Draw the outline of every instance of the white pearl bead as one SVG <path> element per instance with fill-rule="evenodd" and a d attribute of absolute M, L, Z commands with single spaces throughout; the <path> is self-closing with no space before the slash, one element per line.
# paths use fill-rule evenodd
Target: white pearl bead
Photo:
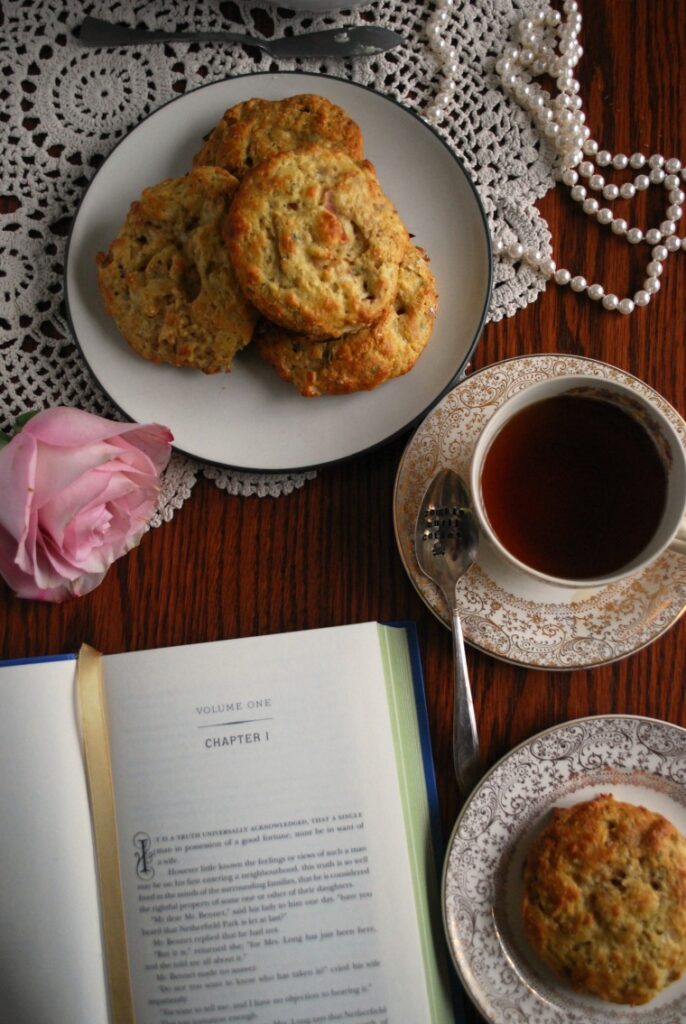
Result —
<path fill-rule="evenodd" d="M 685 236 L 681 238 L 681 245 L 682 249 L 686 251 L 686 236 Z"/>
<path fill-rule="evenodd" d="M 686 167 L 684 168 L 682 168 L 680 172 L 682 180 L 686 181 Z"/>
<path fill-rule="evenodd" d="M 592 162 L 588 161 L 582 161 L 578 166 L 578 170 L 579 174 L 583 177 L 589 178 L 594 172 L 594 166 Z"/>
<path fill-rule="evenodd" d="M 604 288 L 600 284 L 594 283 L 589 286 L 587 290 L 587 294 L 592 300 L 597 301 L 601 300 L 604 294 Z"/>
<path fill-rule="evenodd" d="M 665 168 L 669 174 L 676 174 L 681 168 L 681 161 L 677 158 L 671 158 L 666 161 Z"/>
<path fill-rule="evenodd" d="M 546 258 L 541 261 L 540 265 L 540 269 L 542 273 L 546 276 L 552 276 L 556 271 L 556 265 L 555 261 L 551 258 Z"/>
<path fill-rule="evenodd" d="M 602 190 L 605 184 L 605 179 L 601 175 L 597 174 L 593 174 L 589 179 L 589 184 L 592 189 L 598 191 Z"/>
<path fill-rule="evenodd" d="M 665 162 L 665 160 L 663 156 L 659 154 L 653 154 L 648 158 L 648 163 L 651 168 L 662 168 Z"/>
<path fill-rule="evenodd" d="M 676 226 L 673 220 L 666 220 L 660 223 L 660 229 L 665 236 L 670 236 L 674 234 L 676 230 Z"/>
<path fill-rule="evenodd" d="M 599 209 L 596 215 L 596 218 L 599 223 L 603 225 L 607 225 L 611 223 L 613 219 L 613 213 L 609 208 L 605 207 L 600 209 Z"/>
<path fill-rule="evenodd" d="M 602 304 L 605 309 L 609 311 L 616 309 L 619 303 L 618 297 L 614 293 L 610 293 L 603 296 L 602 300 Z"/>
<path fill-rule="evenodd" d="M 651 295 L 655 294 L 659 291 L 661 286 L 659 281 L 656 277 L 652 276 L 648 276 L 645 280 L 643 284 L 643 288 Z"/>
<path fill-rule="evenodd" d="M 647 306 L 649 303 L 651 298 L 650 293 L 642 289 L 634 293 L 633 299 L 636 306 L 643 307 Z"/>
<path fill-rule="evenodd" d="M 629 162 L 629 158 L 624 154 L 619 153 L 615 155 L 612 160 L 612 163 L 615 169 L 621 170 L 626 168 Z"/>
<path fill-rule="evenodd" d="M 560 285 L 568 285 L 571 279 L 571 274 L 567 269 L 561 268 L 556 271 L 554 275 L 556 283 Z"/>
<path fill-rule="evenodd" d="M 667 174 L 663 181 L 663 186 L 668 190 L 678 188 L 680 183 L 680 179 L 678 174 Z"/>
<path fill-rule="evenodd" d="M 596 162 L 598 166 L 608 166 L 612 161 L 612 155 L 606 150 L 602 150 L 597 153 Z"/>
<path fill-rule="evenodd" d="M 668 196 L 670 203 L 679 205 L 684 203 L 686 199 L 686 195 L 681 189 L 675 188 L 669 192 Z"/>
<path fill-rule="evenodd" d="M 664 268 L 662 262 L 657 260 L 653 260 L 648 263 L 646 267 L 646 273 L 650 276 L 659 277 L 662 273 Z"/>
<path fill-rule="evenodd" d="M 637 190 L 642 191 L 648 189 L 650 182 L 650 178 L 646 175 L 642 174 L 636 176 L 633 182 L 634 186 Z"/>
<path fill-rule="evenodd" d="M 494 240 L 492 244 L 492 250 L 494 255 L 498 256 L 502 255 L 505 250 L 505 246 L 503 242 L 499 240 Z"/>
<path fill-rule="evenodd" d="M 636 192 L 635 186 L 629 182 L 624 182 L 621 186 L 619 191 L 621 196 L 624 198 L 630 199 L 634 197 Z"/>
<path fill-rule="evenodd" d="M 626 234 L 627 241 L 631 244 L 636 244 L 640 243 L 643 239 L 643 231 L 637 227 L 633 227 L 628 230 Z"/>
<path fill-rule="evenodd" d="M 579 185 L 572 186 L 570 193 L 572 199 L 578 202 L 582 201 L 586 198 L 587 192 L 583 186 Z"/>
<path fill-rule="evenodd" d="M 603 196 L 608 200 L 614 200 L 618 197 L 619 193 L 619 189 L 617 185 L 613 184 L 607 184 L 603 189 Z"/>
<path fill-rule="evenodd" d="M 508 256 L 514 260 L 518 260 L 521 259 L 524 253 L 524 246 L 520 243 L 512 243 L 507 246 L 507 252 Z"/>
<path fill-rule="evenodd" d="M 562 180 L 564 184 L 571 187 L 577 184 L 579 176 L 577 172 L 572 169 L 568 169 L 563 172 L 562 176 Z"/>
<path fill-rule="evenodd" d="M 655 228 L 651 228 L 646 232 L 645 239 L 648 244 L 653 245 L 657 245 L 662 239 L 662 233 L 659 229 Z"/>
<path fill-rule="evenodd" d="M 587 283 L 586 278 L 580 275 L 574 276 L 571 281 L 571 286 L 572 290 L 576 292 L 580 292 L 584 291 L 587 287 Z"/>
<path fill-rule="evenodd" d="M 629 159 L 629 163 L 632 168 L 637 169 L 641 168 L 645 165 L 646 159 L 644 155 L 639 152 L 635 152 Z"/>
<path fill-rule="evenodd" d="M 551 122 L 546 125 L 544 129 L 544 133 L 547 138 L 553 139 L 559 134 L 560 130 L 559 126 L 556 122 Z"/>
<path fill-rule="evenodd" d="M 663 183 L 665 176 L 664 171 L 659 167 L 655 167 L 650 171 L 650 175 L 649 175 L 651 183 L 655 184 L 659 184 Z"/>
<path fill-rule="evenodd" d="M 584 143 L 583 150 L 586 155 L 591 156 L 597 154 L 598 150 L 598 144 L 594 139 L 589 139 Z"/>
<path fill-rule="evenodd" d="M 681 243 L 679 238 L 674 234 L 672 234 L 665 239 L 665 247 L 667 248 L 668 252 L 673 253 L 679 250 Z"/>
<path fill-rule="evenodd" d="M 656 245 L 652 250 L 651 255 L 654 260 L 662 261 L 666 260 L 669 254 L 667 248 L 663 245 Z"/>
<path fill-rule="evenodd" d="M 599 204 L 597 200 L 593 198 L 589 198 L 583 201 L 582 208 L 583 212 L 589 215 L 594 215 L 598 212 Z"/>
<path fill-rule="evenodd" d="M 622 218 L 617 218 L 612 221 L 611 228 L 612 232 L 618 235 L 624 235 L 627 231 L 628 226 L 626 221 Z"/>
<path fill-rule="evenodd" d="M 617 308 L 620 313 L 624 315 L 630 315 L 634 310 L 634 302 L 629 298 L 623 298 L 619 303 Z"/>

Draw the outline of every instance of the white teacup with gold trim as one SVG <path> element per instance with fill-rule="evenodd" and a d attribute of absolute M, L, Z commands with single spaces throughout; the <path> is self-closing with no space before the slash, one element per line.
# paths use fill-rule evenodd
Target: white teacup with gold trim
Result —
<path fill-rule="evenodd" d="M 647 567 L 672 545 L 686 555 L 686 449 L 674 427 L 646 390 L 645 395 L 619 382 L 589 375 L 558 376 L 532 384 L 509 398 L 487 421 L 474 447 L 470 472 L 472 501 L 482 532 L 501 558 L 540 582 L 566 588 L 595 588 L 614 583 Z"/>

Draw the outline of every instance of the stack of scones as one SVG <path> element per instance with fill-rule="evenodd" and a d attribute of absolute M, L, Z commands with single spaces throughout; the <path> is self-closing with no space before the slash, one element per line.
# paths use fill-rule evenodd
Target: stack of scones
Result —
<path fill-rule="evenodd" d="M 252 341 L 265 361 L 305 397 L 368 390 L 409 371 L 429 342 L 436 314 L 437 291 L 426 253 L 414 245 L 395 208 L 381 188 L 374 167 L 364 159 L 361 129 L 340 107 L 317 95 L 299 95 L 276 101 L 252 99 L 228 109 L 195 156 L 189 174 L 147 188 L 130 209 L 122 229 L 106 252 L 97 255 L 98 279 L 105 306 L 129 345 L 146 360 L 210 372 L 230 371 L 235 355 Z"/>

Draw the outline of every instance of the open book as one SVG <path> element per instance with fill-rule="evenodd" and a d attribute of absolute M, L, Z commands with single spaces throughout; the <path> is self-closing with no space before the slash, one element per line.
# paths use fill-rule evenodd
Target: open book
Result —
<path fill-rule="evenodd" d="M 437 894 L 435 792 L 416 643 L 411 629 L 365 624 L 108 656 L 87 650 L 80 660 L 62 657 L 0 667 L 0 1019 L 15 1024 L 330 1024 L 444 1024 L 455 1019 L 445 968 Z M 84 773 L 79 715 L 88 765 Z"/>

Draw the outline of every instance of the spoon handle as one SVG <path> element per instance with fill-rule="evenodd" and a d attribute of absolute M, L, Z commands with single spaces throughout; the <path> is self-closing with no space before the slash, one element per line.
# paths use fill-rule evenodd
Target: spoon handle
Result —
<path fill-rule="evenodd" d="M 464 798 L 471 792 L 481 775 L 481 765 L 479 743 L 472 696 L 467 666 L 461 620 L 457 609 L 453 607 L 452 624 L 455 680 L 454 684 L 452 740 L 454 767 L 459 793 Z"/>
<path fill-rule="evenodd" d="M 244 43 L 261 47 L 264 41 L 228 31 L 200 31 L 184 32 L 130 28 L 111 23 L 100 18 L 86 17 L 82 23 L 79 40 L 81 45 L 97 47 L 116 47 L 166 42 L 229 42 Z"/>

